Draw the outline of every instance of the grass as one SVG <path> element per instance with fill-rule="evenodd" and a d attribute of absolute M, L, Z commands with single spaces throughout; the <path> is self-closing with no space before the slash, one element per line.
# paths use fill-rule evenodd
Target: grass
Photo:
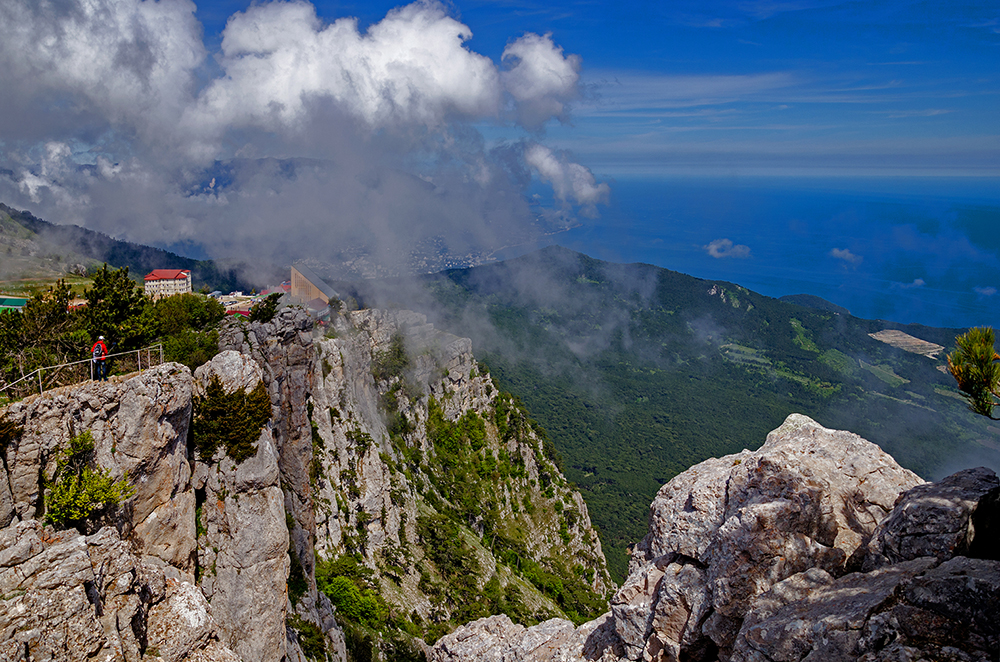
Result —
<path fill-rule="evenodd" d="M 28 277 L 0 280 L 0 296 L 7 296 L 27 298 L 54 285 L 59 278 L 63 278 L 76 297 L 83 297 L 84 290 L 93 286 L 93 278 L 74 275 L 65 275 L 57 277 Z"/>

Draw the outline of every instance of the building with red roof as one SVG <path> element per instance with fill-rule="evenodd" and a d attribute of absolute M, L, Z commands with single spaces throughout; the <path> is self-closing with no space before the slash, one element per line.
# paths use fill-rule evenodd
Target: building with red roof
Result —
<path fill-rule="evenodd" d="M 144 288 L 145 294 L 155 300 L 176 294 L 192 292 L 191 272 L 187 270 L 167 269 L 155 269 L 144 277 Z"/>

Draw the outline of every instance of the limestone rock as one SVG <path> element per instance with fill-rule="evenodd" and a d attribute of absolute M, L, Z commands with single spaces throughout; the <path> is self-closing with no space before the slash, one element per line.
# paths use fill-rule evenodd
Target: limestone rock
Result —
<path fill-rule="evenodd" d="M 179 592 L 200 596 L 196 588 L 181 579 L 175 568 L 168 581 L 157 557 L 137 557 L 113 528 L 107 527 L 88 537 L 74 530 L 57 532 L 31 518 L 0 530 L 0 646 L 0 660 L 118 660 L 137 661 L 158 652 L 163 660 L 197 659 L 207 662 L 235 662 L 240 659 L 219 643 L 217 627 L 205 611 L 195 605 L 182 612 L 175 610 L 164 619 L 159 616 Z M 158 634 L 166 628 L 172 633 L 168 641 L 161 641 Z"/>
<path fill-rule="evenodd" d="M 278 662 L 286 653 L 285 627 L 289 565 L 288 538 L 278 464 L 278 452 L 269 428 L 265 426 L 257 440 L 255 455 L 237 464 L 220 447 L 212 459 L 197 458 L 195 472 L 195 488 L 204 495 L 200 523 L 204 533 L 198 540 L 201 586 L 210 606 L 210 612 L 222 631 L 222 641 L 245 659 Z M 201 394 L 213 378 L 218 378 L 227 394 L 239 389 L 248 392 L 260 383 L 263 371 L 251 358 L 234 351 L 224 351 L 196 370 L 194 391 Z"/>
<path fill-rule="evenodd" d="M 934 560 L 925 558 L 883 568 L 870 573 L 852 573 L 836 580 L 817 569 L 793 576 L 777 584 L 759 599 L 760 607 L 756 607 L 745 617 L 730 662 L 751 662 L 801 660 L 811 655 L 811 659 L 850 662 L 861 657 L 860 642 L 863 626 L 873 615 L 887 608 L 893 601 L 900 585 L 934 565 Z M 790 599 L 789 603 L 778 606 L 784 599 Z"/>
<path fill-rule="evenodd" d="M 1000 562 L 957 557 L 938 566 L 935 557 L 924 557 L 876 569 L 868 573 L 853 573 L 835 580 L 815 574 L 820 571 L 798 574 L 776 585 L 760 598 L 745 620 L 730 662 L 782 662 L 809 660 L 881 662 L 915 660 L 995 660 L 1000 652 L 1000 626 L 995 619 L 1000 610 Z"/>
<path fill-rule="evenodd" d="M 684 472 L 662 488 L 651 506 L 650 532 L 634 550 L 630 577 L 612 600 L 616 626 L 631 659 L 653 659 L 662 652 L 666 659 L 710 659 L 716 650 L 726 657 L 755 599 L 785 578 L 816 567 L 837 578 L 861 563 L 859 557 L 878 523 L 891 509 L 899 493 L 922 482 L 916 475 L 902 468 L 878 447 L 851 433 L 826 429 L 804 416 L 793 414 L 771 434 L 759 450 L 706 461 Z"/>
<path fill-rule="evenodd" d="M 441 638 L 428 655 L 429 662 L 609 662 L 620 659 L 621 649 L 609 614 L 576 628 L 568 620 L 552 619 L 528 628 L 514 623 L 505 615 L 491 616 L 468 624 Z"/>
<path fill-rule="evenodd" d="M 865 567 L 870 569 L 925 556 L 931 556 L 943 561 L 958 555 L 969 556 L 978 534 L 983 534 L 986 548 L 1000 543 L 995 531 L 990 535 L 985 520 L 997 518 L 997 513 L 988 513 L 995 505 L 985 503 L 980 513 L 978 504 L 1000 488 L 1000 481 L 992 470 L 981 467 L 961 471 L 937 482 L 916 486 L 902 495 L 892 512 L 877 528 L 869 544 Z M 977 512 L 984 522 L 979 532 L 973 522 Z"/>
<path fill-rule="evenodd" d="M 152 554 L 188 573 L 193 571 L 194 551 L 194 506 L 186 444 L 191 412 L 191 374 L 185 366 L 167 362 L 138 374 L 55 389 L 8 405 L 6 416 L 23 427 L 23 433 L 7 448 L 7 462 L 14 509 L 20 521 L 43 515 L 40 476 L 53 477 L 58 452 L 74 436 L 89 430 L 94 437 L 96 463 L 109 469 L 113 477 L 127 479 L 137 491 L 127 504 L 125 515 L 145 553 Z"/>

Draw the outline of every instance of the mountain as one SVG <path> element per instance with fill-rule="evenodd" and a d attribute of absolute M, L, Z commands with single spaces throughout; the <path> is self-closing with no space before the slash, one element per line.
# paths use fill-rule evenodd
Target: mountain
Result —
<path fill-rule="evenodd" d="M 285 308 L 269 321 L 228 320 L 220 333 L 221 353 L 194 371 L 170 362 L 103 382 L 87 382 L 34 395 L 0 409 L 0 626 L 9 635 L 0 647 L 4 659 L 137 659 L 277 662 L 315 660 L 421 660 L 422 645 L 480 616 L 503 613 L 527 625 L 557 617 L 583 623 L 605 612 L 614 587 L 581 493 L 568 483 L 535 423 L 472 357 L 470 341 L 434 329 L 417 313 L 365 310 L 336 315 L 333 324 L 321 329 L 302 308 Z M 107 499 L 123 481 L 120 499 Z"/>
<path fill-rule="evenodd" d="M 614 577 L 625 577 L 626 547 L 644 535 L 648 503 L 662 484 L 697 462 L 754 447 L 792 411 L 805 414 L 827 426 L 857 431 L 889 452 L 900 464 L 926 478 L 936 478 L 970 465 L 1000 466 L 1000 428 L 970 413 L 945 368 L 944 353 L 961 331 L 862 319 L 766 297 L 732 283 L 700 279 L 650 265 L 605 263 L 557 246 L 508 261 L 424 277 L 415 285 L 401 281 L 336 286 L 366 304 L 420 309 L 438 327 L 472 339 L 476 358 L 486 364 L 502 388 L 519 397 L 561 453 L 567 478 L 581 487 L 601 536 Z"/>
<path fill-rule="evenodd" d="M 0 277 L 5 278 L 11 276 L 55 279 L 71 272 L 83 272 L 90 266 L 105 263 L 115 268 L 128 267 L 133 277 L 141 277 L 156 268 L 190 269 L 195 288 L 204 286 L 212 290 L 233 291 L 265 286 L 281 276 L 258 268 L 252 271 L 240 265 L 223 266 L 211 260 L 197 260 L 186 258 L 164 250 L 115 239 L 101 233 L 74 225 L 56 225 L 38 218 L 26 211 L 20 211 L 0 203 L 0 255 L 5 255 Z M 246 279 L 245 272 L 256 274 L 252 279 Z"/>

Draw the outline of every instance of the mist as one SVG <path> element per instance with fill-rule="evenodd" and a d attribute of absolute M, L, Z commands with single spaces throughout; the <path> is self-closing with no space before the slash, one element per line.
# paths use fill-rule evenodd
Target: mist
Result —
<path fill-rule="evenodd" d="M 438 1 L 420 1 L 394 9 L 363 31 L 349 15 L 328 22 L 306 1 L 257 3 L 229 18 L 217 50 L 208 50 L 192 1 L 12 1 L 0 5 L 0 83 L 7 92 L 0 124 L 0 200 L 55 223 L 76 224 L 128 241 L 183 250 L 190 255 L 287 263 L 304 257 L 340 266 L 363 257 L 352 275 L 394 275 L 490 261 L 495 251 L 570 227 L 605 203 L 611 190 L 569 154 L 544 145 L 545 126 L 570 121 L 573 102 L 580 98 L 581 57 L 565 52 L 548 34 L 512 35 L 498 62 L 467 48 L 473 32 Z M 531 185 L 548 187 L 547 203 L 529 195 Z"/>

